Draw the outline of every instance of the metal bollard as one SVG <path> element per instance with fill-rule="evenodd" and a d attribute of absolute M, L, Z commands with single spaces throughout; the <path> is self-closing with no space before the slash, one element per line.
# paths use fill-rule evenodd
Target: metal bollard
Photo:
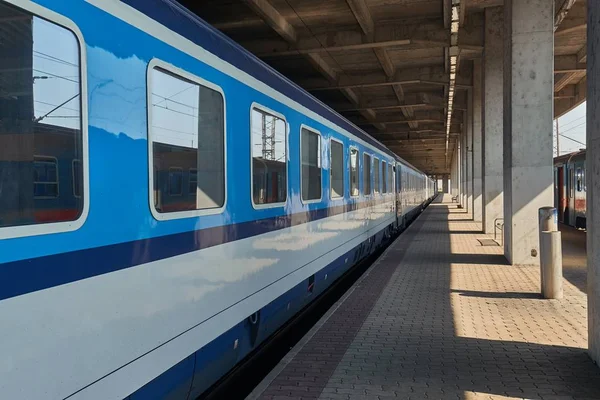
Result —
<path fill-rule="evenodd" d="M 540 252 L 540 263 L 542 279 L 541 291 L 544 298 L 549 299 L 561 299 L 563 296 L 562 254 L 561 237 L 561 231 L 548 232 L 550 231 L 541 231 Z"/>
<path fill-rule="evenodd" d="M 543 207 L 538 210 L 539 234 L 539 242 L 540 246 L 539 251 L 541 255 L 542 251 L 541 244 L 542 242 L 542 232 L 546 231 L 553 232 L 558 231 L 558 218 L 557 209 L 553 207 Z M 540 287 L 544 287 L 544 271 L 541 267 L 540 272 Z"/>

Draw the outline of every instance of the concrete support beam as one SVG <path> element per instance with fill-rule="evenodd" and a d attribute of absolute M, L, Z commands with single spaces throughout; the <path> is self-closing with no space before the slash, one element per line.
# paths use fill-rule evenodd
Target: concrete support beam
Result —
<path fill-rule="evenodd" d="M 442 189 L 443 193 L 450 193 L 449 190 L 449 177 L 448 175 L 444 175 L 443 177 L 442 175 Z"/>
<path fill-rule="evenodd" d="M 587 48 L 586 52 L 589 56 L 587 85 L 589 94 L 586 105 L 587 124 L 587 155 L 586 159 L 587 181 L 587 264 L 588 272 L 587 276 L 588 312 L 588 345 L 590 357 L 598 364 L 600 364 L 600 229 L 595 228 L 600 225 L 600 175 L 591 172 L 600 170 L 600 25 L 596 23 L 587 23 Z M 588 14 L 587 18 L 590 22 L 600 20 L 600 2 L 594 1 L 588 1 L 587 6 Z"/>
<path fill-rule="evenodd" d="M 553 139 L 553 98 L 554 2 L 546 0 L 506 0 L 504 7 L 505 44 L 504 65 L 504 176 L 504 253 L 509 262 L 514 265 L 524 265 L 539 264 L 539 239 L 537 215 L 539 207 L 553 205 Z"/>
<path fill-rule="evenodd" d="M 482 181 L 482 164 L 483 160 L 482 147 L 482 123 L 483 113 L 482 104 L 483 96 L 482 89 L 483 85 L 482 60 L 474 60 L 473 77 L 473 97 L 472 102 L 473 106 L 472 131 L 473 177 L 473 220 L 477 222 L 482 222 L 483 206 Z"/>
<path fill-rule="evenodd" d="M 503 45 L 504 14 L 503 7 L 494 7 L 485 9 L 485 45 L 483 65 L 483 77 L 484 81 L 483 96 L 484 108 L 483 112 L 482 163 L 482 200 L 483 204 L 482 223 L 482 228 L 485 233 L 493 234 L 495 221 L 499 218 L 503 218 L 503 67 Z"/>

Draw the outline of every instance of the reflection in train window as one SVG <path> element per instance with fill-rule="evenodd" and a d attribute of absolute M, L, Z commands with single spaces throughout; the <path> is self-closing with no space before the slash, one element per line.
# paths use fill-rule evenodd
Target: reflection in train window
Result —
<path fill-rule="evenodd" d="M 168 179 L 169 185 L 168 184 L 169 190 L 169 196 L 181 196 L 183 193 L 183 170 L 180 168 L 169 168 L 169 175 Z"/>
<path fill-rule="evenodd" d="M 388 192 L 392 193 L 394 191 L 393 188 L 393 168 L 392 164 L 388 164 L 387 183 Z"/>
<path fill-rule="evenodd" d="M 359 195 L 359 165 L 358 150 L 355 148 L 350 148 L 350 195 L 355 197 Z"/>
<path fill-rule="evenodd" d="M 576 175 L 576 188 L 577 192 L 581 192 L 583 188 L 583 181 L 582 170 L 581 168 L 577 168 Z"/>
<path fill-rule="evenodd" d="M 378 158 L 374 158 L 373 163 L 373 169 L 374 189 L 374 193 L 379 193 L 380 191 L 380 162 Z"/>
<path fill-rule="evenodd" d="M 83 210 L 83 198 L 75 196 L 72 190 L 72 178 L 78 179 L 77 185 L 82 186 L 82 174 L 73 173 L 73 159 L 81 159 L 83 150 L 81 124 L 80 51 L 76 36 L 65 28 L 1 2 L 0 7 L 0 20 L 7 21 L 0 30 L 0 95 L 0 227 L 4 227 L 77 220 Z"/>
<path fill-rule="evenodd" d="M 78 198 L 80 198 L 82 194 L 82 185 L 81 187 L 82 179 L 82 165 L 81 160 L 72 160 L 72 183 L 73 195 Z"/>
<path fill-rule="evenodd" d="M 183 77 L 159 67 L 154 67 L 151 72 L 151 121 L 152 162 L 154 167 L 153 188 L 155 209 L 160 213 L 217 208 L 223 206 L 225 201 L 224 126 L 224 102 L 222 94 L 218 91 Z M 184 171 L 186 171 L 188 184 L 184 191 Z M 196 182 L 195 187 L 191 186 L 190 182 Z"/>
<path fill-rule="evenodd" d="M 265 204 L 284 203 L 287 198 L 287 131 L 286 122 L 281 118 L 261 109 L 253 108 L 251 114 L 252 178 L 252 198 L 255 205 Z"/>
<path fill-rule="evenodd" d="M 333 198 L 339 198 L 344 196 L 344 173 L 343 150 L 343 144 L 334 140 L 331 140 L 330 153 L 330 174 L 331 196 Z"/>
<path fill-rule="evenodd" d="M 188 192 L 191 193 L 197 190 L 197 169 L 195 168 L 190 168 L 188 174 Z"/>
<path fill-rule="evenodd" d="M 46 157 L 34 156 L 34 198 L 42 199 L 47 198 L 55 198 L 59 196 L 58 167 L 58 163 L 56 158 L 52 157 Z"/>
<path fill-rule="evenodd" d="M 321 198 L 322 187 L 321 174 L 321 145 L 320 147 L 321 138 L 320 134 L 302 127 L 301 132 L 301 192 L 302 200 L 316 200 Z"/>
<path fill-rule="evenodd" d="M 364 153 L 363 156 L 363 185 L 364 195 L 371 195 L 371 158 L 369 154 Z"/>

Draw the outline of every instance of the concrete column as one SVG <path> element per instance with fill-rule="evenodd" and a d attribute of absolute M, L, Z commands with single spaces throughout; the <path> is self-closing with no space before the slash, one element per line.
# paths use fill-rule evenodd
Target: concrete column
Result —
<path fill-rule="evenodd" d="M 442 189 L 443 193 L 450 193 L 449 190 L 449 176 L 447 175 L 443 175 L 442 178 Z"/>
<path fill-rule="evenodd" d="M 587 51 L 588 55 L 587 66 L 587 100 L 586 105 L 587 125 L 587 145 L 586 168 L 587 190 L 586 194 L 587 212 L 587 259 L 588 327 L 588 347 L 591 358 L 598 364 L 600 363 L 600 229 L 594 229 L 600 222 L 600 175 L 591 172 L 600 170 L 600 25 L 596 23 L 600 18 L 600 1 L 588 1 L 587 6 Z"/>
<path fill-rule="evenodd" d="M 488 234 L 494 234 L 494 221 L 498 218 L 503 218 L 503 68 L 503 32 L 504 26 L 503 7 L 485 8 L 485 28 L 483 74 L 484 83 L 483 94 L 483 126 L 482 149 L 483 154 L 482 169 L 482 200 L 483 204 L 482 223 L 482 230 Z"/>
<path fill-rule="evenodd" d="M 473 97 L 472 102 L 473 106 L 472 129 L 472 147 L 473 169 L 473 217 L 474 221 L 478 222 L 482 221 L 483 206 L 482 197 L 482 164 L 483 160 L 482 149 L 482 88 L 483 84 L 482 71 L 482 60 L 474 60 L 473 77 Z"/>
<path fill-rule="evenodd" d="M 466 130 L 463 126 L 461 137 L 461 204 L 466 211 L 468 209 L 467 204 L 467 178 L 468 180 L 467 171 L 467 135 Z"/>
<path fill-rule="evenodd" d="M 473 117 L 473 111 L 472 90 L 468 90 L 467 95 L 466 129 L 466 164 L 467 172 L 466 176 L 467 182 L 466 181 L 467 210 L 472 211 L 473 209 L 473 153 L 472 149 L 473 133 L 473 127 L 472 123 Z"/>
<path fill-rule="evenodd" d="M 553 38 L 554 14 L 554 2 L 547 0 L 505 0 L 504 11 L 505 20 L 504 87 L 504 218 L 504 249 L 506 258 L 512 265 L 524 265 L 539 264 L 539 239 L 537 214 L 540 207 L 553 205 L 553 97 L 554 87 L 553 70 L 554 42 Z"/>

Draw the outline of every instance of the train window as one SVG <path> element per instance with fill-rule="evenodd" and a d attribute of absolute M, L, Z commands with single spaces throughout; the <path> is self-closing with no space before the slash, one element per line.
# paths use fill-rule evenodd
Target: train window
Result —
<path fill-rule="evenodd" d="M 285 203 L 287 197 L 287 129 L 285 120 L 271 112 L 253 107 L 251 115 L 252 174 L 252 197 L 254 205 Z"/>
<path fill-rule="evenodd" d="M 582 170 L 581 168 L 577 168 L 576 175 L 576 189 L 579 193 L 580 192 L 583 190 L 583 181 Z"/>
<path fill-rule="evenodd" d="M 378 158 L 374 158 L 373 161 L 373 174 L 374 186 L 373 184 L 374 189 L 374 193 L 379 193 L 380 191 L 380 162 Z"/>
<path fill-rule="evenodd" d="M 15 227 L 55 222 L 76 221 L 82 215 L 84 207 L 83 195 L 75 196 L 69 185 L 59 185 L 59 177 L 73 177 L 80 180 L 77 184 L 83 187 L 82 174 L 74 173 L 72 159 L 83 159 L 82 107 L 79 42 L 75 34 L 68 29 L 2 2 L 0 6 L 0 20 L 6 21 L 0 30 L 0 57 L 2 63 L 0 77 L 0 227 Z M 2 237 L 25 236 L 33 231 L 17 229 L 2 233 Z M 35 234 L 57 231 L 52 227 L 36 230 Z M 72 224 L 64 227 L 70 231 L 78 226 Z"/>
<path fill-rule="evenodd" d="M 363 195 L 372 195 L 371 186 L 371 157 L 369 154 L 363 153 Z"/>
<path fill-rule="evenodd" d="M 301 131 L 301 194 L 302 200 L 307 201 L 321 199 L 322 189 L 321 158 L 321 137 L 319 133 L 308 129 L 302 126 Z"/>
<path fill-rule="evenodd" d="M 171 67 L 155 65 L 150 70 L 150 88 L 151 92 L 150 125 L 151 158 L 153 174 L 152 181 L 155 210 L 161 213 L 167 213 L 205 209 L 216 209 L 222 207 L 225 201 L 224 99 L 220 91 L 195 77 L 189 76 L 182 71 L 172 72 Z M 187 193 L 183 194 L 184 171 L 196 171 L 194 178 L 188 178 L 188 183 L 196 181 L 195 189 L 190 186 Z"/>
<path fill-rule="evenodd" d="M 387 185 L 387 163 L 384 161 L 382 161 L 382 193 L 387 193 L 388 190 Z"/>
<path fill-rule="evenodd" d="M 354 197 L 359 196 L 359 154 L 357 149 L 351 147 L 350 150 L 350 195 Z"/>
<path fill-rule="evenodd" d="M 332 139 L 330 147 L 330 180 L 331 198 L 339 198 L 344 196 L 344 167 L 343 156 L 344 152 L 343 148 L 343 144 Z"/>
<path fill-rule="evenodd" d="M 388 192 L 392 193 L 394 191 L 393 188 L 393 168 L 392 164 L 388 164 L 387 183 Z"/>

